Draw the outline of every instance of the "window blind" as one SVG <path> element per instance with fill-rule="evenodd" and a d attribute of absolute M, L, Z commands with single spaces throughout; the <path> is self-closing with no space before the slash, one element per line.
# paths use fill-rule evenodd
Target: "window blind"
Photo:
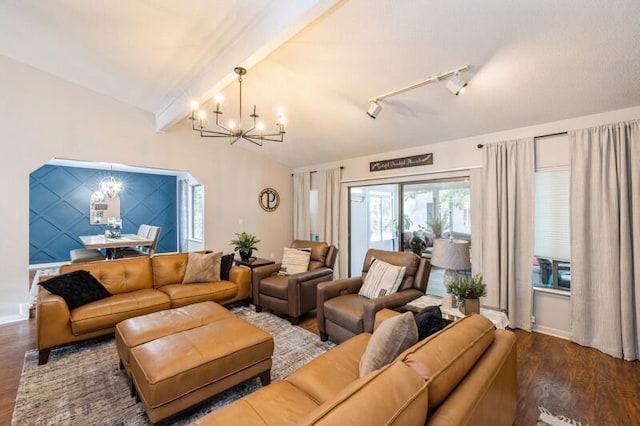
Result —
<path fill-rule="evenodd" d="M 569 170 L 542 170 L 535 173 L 535 247 L 534 256 L 565 260 L 570 260 L 569 185 Z"/>

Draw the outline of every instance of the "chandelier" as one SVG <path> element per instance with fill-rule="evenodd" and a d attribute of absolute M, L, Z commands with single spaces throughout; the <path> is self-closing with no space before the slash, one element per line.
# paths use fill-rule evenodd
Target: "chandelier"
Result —
<path fill-rule="evenodd" d="M 232 145 L 240 139 L 244 139 L 259 146 L 263 146 L 263 141 L 282 142 L 284 137 L 286 120 L 283 108 L 278 108 L 277 113 L 278 118 L 276 123 L 277 131 L 273 133 L 265 133 L 265 126 L 263 122 L 257 120 L 259 116 L 256 111 L 256 107 L 254 104 L 252 114 L 249 115 L 253 120 L 252 127 L 247 130 L 242 129 L 242 85 L 243 77 L 247 72 L 246 68 L 236 67 L 233 71 L 238 75 L 239 89 L 239 113 L 238 122 L 231 120 L 227 122 L 226 126 L 221 123 L 220 116 L 224 113 L 219 109 L 224 97 L 220 94 L 215 95 L 216 109 L 211 113 L 215 114 L 215 124 L 219 129 L 215 130 L 207 129 L 205 125 L 206 115 L 205 111 L 199 109 L 199 105 L 196 101 L 192 101 L 191 106 L 192 111 L 190 118 L 192 121 L 192 130 L 200 132 L 200 137 L 227 137 L 231 138 L 230 144 Z"/>
<path fill-rule="evenodd" d="M 115 197 L 118 193 L 122 191 L 123 187 L 122 182 L 116 180 L 113 175 L 113 169 L 111 164 L 110 172 L 110 176 L 107 177 L 101 180 L 99 184 L 99 192 L 103 194 L 107 197 L 111 198 Z"/>

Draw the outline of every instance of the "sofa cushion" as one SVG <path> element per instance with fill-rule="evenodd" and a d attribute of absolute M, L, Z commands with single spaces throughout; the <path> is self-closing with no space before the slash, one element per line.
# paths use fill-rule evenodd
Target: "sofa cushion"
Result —
<path fill-rule="evenodd" d="M 103 299 L 111 295 L 99 281 L 86 270 L 79 270 L 56 276 L 45 281 L 38 283 L 43 287 L 53 294 L 61 296 L 67 304 L 70 310 L 89 303 Z"/>
<path fill-rule="evenodd" d="M 406 267 L 402 266 L 397 266 L 374 258 L 368 272 L 364 278 L 363 284 L 359 291 L 358 295 L 372 299 L 396 293 L 402 281 L 406 271 Z"/>
<path fill-rule="evenodd" d="M 389 319 L 383 322 L 380 326 L 373 334 L 367 345 L 366 350 L 361 358 L 359 366 L 359 376 L 361 377 L 390 363 L 402 352 L 414 344 L 418 341 L 418 330 L 412 312 L 407 312 L 403 314 Z"/>
<path fill-rule="evenodd" d="M 171 300 L 172 307 L 179 307 L 194 303 L 206 301 L 223 302 L 236 296 L 238 289 L 237 284 L 229 281 L 216 281 L 216 282 L 184 284 L 173 284 L 161 286 L 158 290 L 168 295 Z"/>
<path fill-rule="evenodd" d="M 178 253 L 176 254 L 167 254 L 155 255 L 151 257 L 152 268 L 153 272 L 153 283 L 156 288 L 170 284 L 182 283 L 184 276 L 188 259 L 188 253 Z"/>
<path fill-rule="evenodd" d="M 271 276 L 264 278 L 260 281 L 260 293 L 263 294 L 281 299 L 288 300 L 288 280 L 287 276 L 281 275 L 271 275 Z"/>
<path fill-rule="evenodd" d="M 114 327 L 119 322 L 132 317 L 170 308 L 171 302 L 166 294 L 153 289 L 144 289 L 122 294 L 113 295 L 109 297 L 74 309 L 71 313 L 71 326 L 73 334 L 78 335 L 106 329 Z"/>
<path fill-rule="evenodd" d="M 333 398 L 348 385 L 359 378 L 359 362 L 370 338 L 371 333 L 362 333 L 348 340 L 319 356 L 312 361 L 299 368 L 285 379 L 309 395 L 312 399 L 320 404 L 328 401 Z"/>
<path fill-rule="evenodd" d="M 364 303 L 367 299 L 355 294 L 346 294 L 339 297 L 335 297 L 324 302 L 324 312 L 325 318 L 354 332 L 359 331 L 364 331 L 363 325 L 364 309 Z"/>
<path fill-rule="evenodd" d="M 248 395 L 207 415 L 196 421 L 193 425 L 254 425 L 289 426 L 305 424 L 302 420 L 319 405 L 302 391 L 286 381 L 275 382 Z"/>
<path fill-rule="evenodd" d="M 198 283 L 218 281 L 220 280 L 220 269 L 222 254 L 221 250 L 220 252 L 210 253 L 200 253 L 192 252 L 188 253 L 188 260 L 184 276 L 182 281 L 184 284 L 193 283 Z"/>
<path fill-rule="evenodd" d="M 76 264 L 64 265 L 60 267 L 60 274 L 84 269 L 89 272 L 104 285 L 104 286 L 112 295 L 126 293 L 133 291 L 153 288 L 153 278 L 150 257 L 135 258 L 101 261 L 82 264 Z"/>
<path fill-rule="evenodd" d="M 454 322 L 444 329 L 408 349 L 398 358 L 424 378 L 430 380 L 429 393 L 429 408 L 430 412 L 441 404 L 464 377 L 493 342 L 495 335 L 495 328 L 493 323 L 483 316 L 474 314 Z"/>
<path fill-rule="evenodd" d="M 284 248 L 281 269 L 283 274 L 290 275 L 306 272 L 308 268 L 311 254 L 310 250 L 289 248 Z"/>
<path fill-rule="evenodd" d="M 312 425 L 371 425 L 375 424 L 396 425 L 424 425 L 427 417 L 428 383 L 403 363 L 397 362 L 384 368 L 373 372 L 353 382 L 342 391 L 334 398 L 319 407 L 302 420 L 299 424 Z"/>

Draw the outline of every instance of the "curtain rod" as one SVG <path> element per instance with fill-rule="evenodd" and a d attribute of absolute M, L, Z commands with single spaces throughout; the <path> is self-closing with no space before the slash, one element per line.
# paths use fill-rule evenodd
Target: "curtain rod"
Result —
<path fill-rule="evenodd" d="M 317 170 L 313 170 L 313 171 L 308 172 L 311 174 L 319 172 Z M 344 166 L 340 166 L 340 170 L 343 170 L 344 168 Z M 293 172 L 291 175 L 292 176 L 294 176 Z"/>
<path fill-rule="evenodd" d="M 537 139 L 551 137 L 568 134 L 567 130 L 562 132 L 560 132 L 542 135 L 536 136 L 534 136 L 534 139 Z M 479 149 L 483 148 L 486 145 L 482 144 L 478 144 L 477 147 Z"/>

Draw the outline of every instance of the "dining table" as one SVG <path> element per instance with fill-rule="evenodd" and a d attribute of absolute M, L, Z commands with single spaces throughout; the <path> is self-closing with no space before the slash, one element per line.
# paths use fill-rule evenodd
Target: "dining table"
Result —
<path fill-rule="evenodd" d="M 108 237 L 103 234 L 94 235 L 80 236 L 78 237 L 87 249 L 105 249 L 107 253 L 106 259 L 112 259 L 116 258 L 117 248 L 153 246 L 154 240 L 146 238 L 136 234 L 123 234 L 119 237 Z"/>

